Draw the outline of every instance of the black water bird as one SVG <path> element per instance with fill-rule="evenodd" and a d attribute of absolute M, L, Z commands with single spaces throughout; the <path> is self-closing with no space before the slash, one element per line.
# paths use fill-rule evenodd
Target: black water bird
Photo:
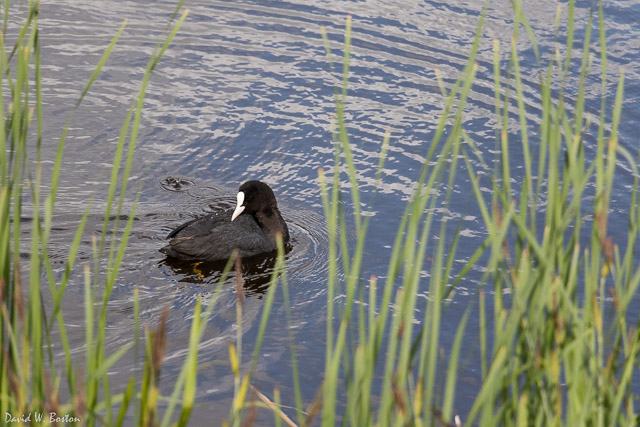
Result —
<path fill-rule="evenodd" d="M 279 211 L 274 193 L 268 185 L 260 181 L 252 180 L 241 185 L 237 194 L 237 204 L 234 210 L 217 212 L 189 221 L 173 230 L 166 238 L 170 240 L 168 245 L 159 250 L 167 256 L 181 260 L 196 261 L 219 261 L 228 259 L 236 248 L 240 257 L 251 257 L 272 252 L 277 250 L 276 236 L 280 233 L 284 246 L 289 242 L 289 232 L 286 224 Z"/>

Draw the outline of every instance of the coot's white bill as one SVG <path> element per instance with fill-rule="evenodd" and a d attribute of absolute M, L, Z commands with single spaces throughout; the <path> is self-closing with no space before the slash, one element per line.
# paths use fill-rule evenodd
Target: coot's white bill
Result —
<path fill-rule="evenodd" d="M 245 209 L 245 206 L 243 206 L 244 200 L 244 196 L 245 198 L 244 192 L 241 191 L 237 193 L 237 204 L 231 218 L 231 221 L 235 220 Z"/>

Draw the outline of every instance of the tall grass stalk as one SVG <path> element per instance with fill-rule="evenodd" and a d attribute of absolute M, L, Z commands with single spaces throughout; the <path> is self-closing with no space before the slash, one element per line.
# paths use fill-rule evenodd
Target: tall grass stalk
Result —
<path fill-rule="evenodd" d="M 361 308 L 355 318 L 351 309 L 359 296 L 363 298 L 362 262 L 368 225 L 371 217 L 364 217 L 360 210 L 358 184 L 343 115 L 346 102 L 350 22 L 348 18 L 345 41 L 345 61 L 342 90 L 336 93 L 337 128 L 336 155 L 331 192 L 328 187 L 324 172 L 320 172 L 320 184 L 329 233 L 329 282 L 327 320 L 327 355 L 323 393 L 323 425 L 334 425 L 339 413 L 352 424 L 392 423 L 434 419 L 432 392 L 436 381 L 435 368 L 438 361 L 438 337 L 442 300 L 447 292 L 446 286 L 453 258 L 446 258 L 447 253 L 455 254 L 456 236 L 449 247 L 445 237 L 446 223 L 441 223 L 439 245 L 434 248 L 430 293 L 433 297 L 428 304 L 423 321 L 429 328 L 416 335 L 413 331 L 414 316 L 425 257 L 431 237 L 437 197 L 433 197 L 448 174 L 449 189 L 453 181 L 462 137 L 462 112 L 476 69 L 473 58 L 478 47 L 483 19 L 479 25 L 470 60 L 460 79 L 446 96 L 447 102 L 418 182 L 415 195 L 407 205 L 394 243 L 380 306 L 376 303 L 377 279 L 369 279 L 368 313 Z M 344 155 L 354 209 L 356 240 L 353 250 L 347 246 L 347 232 L 338 177 L 342 162 L 341 154 Z M 345 272 L 346 304 L 336 307 L 337 280 L 331 278 L 340 268 Z M 455 376 L 453 369 L 445 390 L 447 411 L 451 413 Z M 381 176 L 389 138 L 388 134 L 383 141 L 377 176 Z M 339 392 L 345 384 L 347 400 L 343 408 L 337 408 L 335 403 Z M 376 391 L 373 379 L 382 365 L 382 387 Z M 360 324 L 360 334 L 348 337 L 349 324 Z M 454 118 L 453 127 L 442 142 L 451 114 Z M 333 333 L 334 313 L 339 313 L 337 335 Z M 343 253 L 341 266 L 333 254 Z M 380 396 L 379 405 L 373 405 L 371 397 Z M 445 192 L 444 200 L 449 200 L 451 189 Z M 332 53 L 325 35 L 328 56 Z M 390 304 L 395 289 L 395 304 Z"/>
<path fill-rule="evenodd" d="M 473 87 L 478 49 L 482 36 L 485 12 L 481 15 L 466 66 L 457 80 L 447 86 L 437 72 L 444 99 L 444 107 L 426 155 L 416 189 L 400 221 L 383 285 L 374 277 L 367 279 L 362 263 L 369 219 L 362 214 L 361 199 L 345 118 L 352 19 L 346 19 L 342 88 L 336 89 L 335 163 L 331 175 L 320 169 L 319 180 L 329 236 L 326 360 L 322 387 L 322 424 L 329 426 L 341 422 L 356 425 L 451 425 L 461 423 L 468 425 L 630 425 L 638 421 L 635 407 L 638 395 L 632 386 L 640 349 L 640 321 L 629 318 L 627 310 L 640 285 L 640 270 L 636 254 L 638 226 L 637 188 L 638 176 L 637 160 L 619 143 L 618 131 L 623 96 L 624 76 L 620 75 L 612 105 L 607 98 L 607 60 L 602 7 L 597 10 L 602 98 L 598 120 L 591 120 L 585 112 L 588 76 L 593 76 L 592 15 L 577 47 L 573 0 L 568 3 L 564 55 L 560 51 L 543 67 L 533 29 L 522 11 L 522 1 L 512 2 L 515 16 L 511 47 L 503 52 L 494 40 L 494 74 L 497 157 L 489 164 L 470 133 L 465 132 L 464 107 Z M 488 236 L 462 268 L 452 268 L 460 235 L 447 236 L 447 219 L 435 218 L 435 207 L 448 204 L 458 170 L 465 170 Z M 441 337 L 446 298 L 455 297 L 455 285 L 465 281 L 474 265 L 483 269 L 476 310 L 471 305 L 459 322 L 451 348 L 443 348 Z M 625 162 L 634 173 L 625 246 L 621 249 L 608 232 L 611 192 L 619 162 Z M 476 361 L 483 380 L 468 414 L 457 411 L 458 365 L 463 351 L 470 352 L 468 336 L 477 336 L 478 347 Z M 525 99 L 517 40 L 522 27 L 541 68 L 538 99 Z M 356 242 L 348 245 L 344 195 L 341 190 L 341 171 L 346 171 Z M 416 320 L 417 295 L 428 289 L 429 298 L 422 318 Z M 377 175 L 382 172 L 389 136 L 384 138 Z M 533 123 L 526 106 L 535 103 L 541 117 Z M 477 311 L 479 332 L 469 330 L 469 317 Z M 491 180 L 491 194 L 481 191 L 481 177 Z M 514 117 L 519 124 L 518 134 L 511 134 L 507 125 Z M 521 144 L 522 159 L 512 158 L 513 144 Z M 334 65 L 327 35 L 323 32 L 329 63 Z M 595 145 L 596 156 L 585 155 L 587 144 Z M 423 262 L 428 252 L 432 261 L 428 267 Z M 556 35 L 560 36 L 560 17 L 556 21 Z M 614 313 L 611 321 L 605 322 L 606 312 Z M 594 191 L 594 203 L 584 196 Z M 576 51 L 580 66 L 574 69 Z M 502 70 L 505 53 L 508 69 Z M 437 369 L 446 365 L 446 375 Z M 614 304 L 605 302 L 613 295 Z"/>
<path fill-rule="evenodd" d="M 44 414 L 44 423 L 49 422 L 48 413 L 66 415 L 70 424 L 91 425 L 155 424 L 159 421 L 158 408 L 161 403 L 169 401 L 163 420 L 164 426 L 171 422 L 174 405 L 182 406 L 177 423 L 184 426 L 188 421 L 195 398 L 198 345 L 206 320 L 212 311 L 215 297 L 202 315 L 198 301 L 186 362 L 170 398 L 161 397 L 157 384 L 166 340 L 166 313 L 161 317 L 157 331 L 145 333 L 145 357 L 142 382 L 133 379 L 123 386 L 110 384 L 108 374 L 111 367 L 134 347 L 134 342 L 115 351 L 106 348 L 107 305 L 124 255 L 137 204 L 136 198 L 124 228 L 118 223 L 124 204 L 141 117 L 143 103 L 151 74 L 187 16 L 188 10 L 181 11 L 182 1 L 176 8 L 164 39 L 153 52 L 142 79 L 142 83 L 123 124 L 115 154 L 102 232 L 93 242 L 95 267 L 84 266 L 85 349 L 83 358 L 73 358 L 67 336 L 62 303 L 80 244 L 90 206 L 85 210 L 70 248 L 62 277 L 56 278 L 48 253 L 48 244 L 51 233 L 67 134 L 73 119 L 73 112 L 62 130 L 52 170 L 48 194 L 41 195 L 43 162 L 41 156 L 45 139 L 42 130 L 43 105 L 38 21 L 40 1 L 31 0 L 12 47 L 7 45 L 7 32 L 0 34 L 0 71 L 3 81 L 0 87 L 0 280 L 0 351 L 0 412 L 17 417 L 31 413 Z M 114 36 L 82 91 L 73 111 L 77 110 L 104 66 L 126 26 L 126 20 Z M 29 214 L 31 221 L 28 266 L 21 266 L 20 255 L 23 244 L 23 198 L 27 192 L 30 196 Z M 97 283 L 104 249 L 108 249 L 106 283 Z M 4 30 L 8 21 L 19 19 L 8 1 L 4 1 Z M 54 357 L 54 349 L 63 349 L 64 365 L 60 371 Z M 140 326 L 138 294 L 134 289 L 135 325 Z M 44 303 L 44 292 L 50 292 L 51 307 Z M 111 221 L 111 206 L 117 210 L 116 222 Z M 42 287 L 44 277 L 49 287 Z M 27 270 L 28 281 L 22 280 Z M 136 348 L 138 334 L 134 333 Z"/>
<path fill-rule="evenodd" d="M 242 270 L 239 263 L 236 269 L 236 285 L 237 301 L 236 308 L 237 334 L 235 343 L 229 342 L 229 356 L 232 373 L 234 377 L 234 395 L 230 411 L 229 418 L 223 424 L 233 426 L 251 424 L 257 408 L 268 408 L 274 412 L 276 424 L 280 424 L 283 420 L 287 425 L 295 425 L 291 419 L 283 410 L 280 403 L 280 394 L 278 388 L 274 389 L 272 399 L 255 388 L 252 383 L 264 337 L 268 324 L 274 299 L 280 282 L 285 302 L 289 301 L 288 285 L 285 264 L 285 253 L 281 236 L 277 236 L 277 242 L 278 248 L 276 262 L 271 277 L 258 329 L 258 333 L 254 347 L 248 372 L 242 373 L 242 341 L 243 327 L 242 322 L 243 288 Z M 297 365 L 292 335 L 290 331 L 290 340 L 292 360 L 292 369 L 296 407 L 296 415 L 299 421 L 304 423 L 304 417 Z M 291 318 L 287 309 L 287 319 Z"/>
<path fill-rule="evenodd" d="M 241 282 L 237 303 L 238 335 L 228 349 L 235 382 L 234 396 L 227 423 L 234 426 L 252 420 L 257 407 L 274 411 L 276 424 L 310 424 L 320 410 L 322 424 L 383 425 L 584 425 L 631 425 L 637 422 L 635 378 L 640 347 L 640 320 L 629 318 L 628 310 L 640 286 L 636 249 L 638 238 L 638 162 L 619 142 L 624 76 L 620 75 L 613 100 L 608 99 L 606 37 L 601 5 L 597 13 L 602 95 L 598 120 L 591 120 L 585 111 L 588 77 L 593 73 L 592 15 L 577 48 L 574 1 L 568 2 L 564 50 L 541 66 L 538 100 L 525 99 L 517 40 L 523 27 L 538 64 L 544 62 L 520 1 L 514 1 L 514 29 L 508 50 L 494 40 L 494 80 L 497 156 L 490 165 L 465 127 L 464 110 L 473 87 L 486 10 L 481 16 L 465 67 L 455 81 L 436 74 L 444 98 L 443 108 L 413 194 L 400 219 L 384 282 L 366 274 L 363 254 L 371 217 L 363 214 L 356 170 L 344 114 L 347 107 L 351 20 L 347 19 L 341 87 L 336 90 L 335 163 L 330 171 L 318 171 L 329 238 L 326 335 L 324 378 L 315 400 L 303 409 L 293 334 L 290 338 L 296 415 L 282 405 L 278 387 L 270 397 L 251 386 L 279 283 L 286 303 L 289 297 L 284 255 L 281 244 L 248 370 L 243 369 Z M 175 21 L 151 57 L 139 91 L 127 113 L 116 149 L 102 232 L 93 242 L 95 264 L 84 268 L 85 351 L 81 359 L 72 357 L 61 307 L 90 208 L 81 217 L 62 277 L 56 278 L 47 252 L 70 117 L 58 144 L 49 193 L 42 195 L 43 110 L 38 25 L 39 1 L 32 0 L 12 47 L 0 33 L 0 98 L 0 319 L 0 414 L 55 413 L 78 417 L 77 425 L 188 424 L 197 391 L 198 346 L 216 302 L 216 293 L 206 305 L 196 304 L 186 360 L 170 396 L 160 396 L 158 379 L 164 353 L 166 313 L 161 316 L 157 330 L 144 332 L 142 381 L 131 380 L 121 389 L 109 383 L 108 370 L 139 342 L 108 355 L 106 347 L 107 306 L 125 251 L 135 212 L 135 202 L 124 227 L 110 220 L 113 205 L 119 218 L 123 210 L 148 79 L 187 15 L 176 10 Z M 476 307 L 472 304 L 459 321 L 451 348 L 443 348 L 442 331 L 447 299 L 455 298 L 455 287 L 466 280 L 474 266 L 483 268 L 478 295 L 477 363 L 482 381 L 468 413 L 460 413 L 458 369 L 463 352 L 472 351 L 469 324 Z M 460 230 L 450 235 L 448 220 L 436 216 L 436 206 L 448 205 L 459 168 L 466 173 L 488 235 L 464 266 L 454 268 Z M 616 242 L 608 230 L 617 165 L 623 161 L 634 172 L 625 242 Z M 28 266 L 21 266 L 24 194 L 29 194 L 31 216 Z M 78 109 L 124 30 L 126 23 L 119 28 L 78 99 Z M 376 178 L 382 180 L 390 133 L 383 137 Z M 533 124 L 525 106 L 536 102 L 541 117 Z M 107 258 L 106 283 L 97 286 L 102 258 Z M 64 368 L 56 367 L 53 348 L 63 348 Z M 429 295 L 422 314 L 416 319 L 419 293 Z M 350 192 L 342 194 L 341 171 L 345 169 Z M 134 324 L 139 325 L 139 304 L 134 290 Z M 4 29 L 8 26 L 10 1 L 4 1 Z M 519 131 L 512 135 L 506 125 L 516 118 Z M 521 146 L 523 159 L 513 159 L 514 143 Z M 490 180 L 491 194 L 482 191 L 481 178 Z M 347 225 L 354 227 L 356 240 L 349 244 Z M 354 211 L 352 217 L 344 212 L 348 196 Z M 52 308 L 45 305 L 43 292 L 50 292 Z M 330 44 L 325 33 L 326 50 L 332 64 Z M 576 51 L 580 51 L 578 71 L 574 69 Z M 556 35 L 560 36 L 560 18 L 556 20 Z M 585 154 L 593 144 L 595 156 Z M 49 288 L 40 286 L 44 276 Z"/>

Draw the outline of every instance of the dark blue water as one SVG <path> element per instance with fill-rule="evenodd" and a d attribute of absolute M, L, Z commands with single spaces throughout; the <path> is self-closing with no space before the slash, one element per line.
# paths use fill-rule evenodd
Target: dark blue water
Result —
<path fill-rule="evenodd" d="M 346 13 L 353 16 L 351 67 L 346 117 L 365 210 L 372 216 L 362 277 L 384 277 L 398 221 L 413 190 L 444 104 L 434 72 L 439 70 L 449 90 L 464 66 L 483 2 L 383 2 L 294 1 L 192 2 L 187 20 L 154 73 L 149 86 L 130 186 L 129 206 L 140 189 L 140 201 L 129 249 L 112 298 L 107 341 L 115 348 L 132 340 L 134 287 L 139 287 L 144 325 L 154 327 L 164 306 L 170 307 L 168 354 L 162 377 L 163 390 L 168 393 L 183 361 L 196 298 L 218 299 L 199 354 L 200 374 L 195 420 L 227 417 L 234 382 L 228 363 L 228 341 L 236 339 L 236 296 L 232 281 L 216 292 L 219 273 L 201 274 L 167 265 L 158 251 L 171 228 L 217 205 L 231 202 L 238 186 L 247 179 L 260 179 L 272 185 L 292 233 L 294 247 L 287 260 L 292 312 L 289 324 L 279 291 L 259 358 L 255 384 L 269 396 L 277 385 L 287 406 L 293 404 L 288 330 L 293 331 L 305 404 L 310 404 L 323 379 L 326 309 L 327 242 L 319 189 L 318 168 L 333 172 L 332 123 L 334 116 L 333 88 L 341 82 L 341 67 L 331 68 L 320 35 L 325 26 L 337 63 L 341 60 Z M 51 253 L 63 260 L 84 206 L 93 199 L 93 213 L 64 306 L 73 348 L 83 345 L 82 266 L 91 263 L 90 233 L 99 231 L 119 128 L 140 84 L 147 61 L 173 10 L 172 2 L 53 1 L 43 4 L 40 16 L 45 104 L 45 160 L 54 159 L 57 139 L 79 95 L 109 41 L 125 18 L 130 21 L 108 64 L 74 117 L 67 143 Z M 623 67 L 626 81 L 620 144 L 636 156 L 640 123 L 634 116 L 640 105 L 640 1 L 613 1 L 605 3 L 609 82 L 606 90 L 611 101 Z M 506 67 L 514 20 L 508 1 L 496 1 L 490 6 L 478 60 L 479 69 L 466 112 L 465 128 L 488 160 L 496 156 L 491 40 L 498 39 Z M 458 225 L 463 230 L 455 265 L 460 268 L 487 235 L 464 168 L 456 177 L 451 204 L 437 206 L 437 220 L 449 219 L 449 239 Z M 260 265 L 248 271 L 242 321 L 244 362 L 249 362 L 261 315 L 269 265 Z M 479 365 L 474 358 L 478 325 L 472 314 L 468 329 L 469 358 L 462 363 L 456 411 L 466 413 L 479 386 Z M 448 349 L 463 311 L 477 299 L 478 271 L 461 283 L 443 316 L 442 344 Z M 554 51 L 555 2 L 543 1 L 525 10 L 537 36 L 545 64 Z M 537 68 L 532 48 L 522 30 L 519 42 L 529 125 L 539 124 Z M 622 162 L 618 170 L 609 231 L 614 240 L 624 240 L 632 173 Z M 381 141 L 387 128 L 391 133 L 389 153 L 378 194 L 372 196 Z M 587 112 L 599 114 L 600 73 L 596 67 L 589 77 Z M 113 371 L 112 387 L 124 386 L 136 366 L 130 357 Z M 519 163 L 516 117 L 510 122 L 513 162 Z M 577 7 L 578 28 L 584 28 L 592 5 L 587 1 Z M 191 181 L 182 191 L 166 191 L 167 176 Z M 427 269 L 419 298 L 425 304 L 429 284 Z M 595 154 L 595 136 L 587 136 L 587 155 Z M 263 415 L 262 422 L 271 422 L 271 415 Z M 424 316 L 420 306 L 415 319 Z"/>

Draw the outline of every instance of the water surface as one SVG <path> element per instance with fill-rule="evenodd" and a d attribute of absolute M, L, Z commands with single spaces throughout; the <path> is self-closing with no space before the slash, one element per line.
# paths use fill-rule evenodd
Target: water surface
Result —
<path fill-rule="evenodd" d="M 333 89 L 340 81 L 340 68 L 332 70 L 322 43 L 321 26 L 326 28 L 336 60 L 341 61 L 345 15 L 353 16 L 353 27 L 347 120 L 365 209 L 372 217 L 362 277 L 384 276 L 399 218 L 412 192 L 444 103 L 435 75 L 439 69 L 449 89 L 464 66 L 483 2 L 447 1 L 359 1 L 211 2 L 191 1 L 190 15 L 151 78 L 130 186 L 129 207 L 139 189 L 140 200 L 129 248 L 111 301 L 107 341 L 114 348 L 132 341 L 134 286 L 140 290 L 143 324 L 153 327 L 165 305 L 170 308 L 168 352 L 161 383 L 167 393 L 177 377 L 184 356 L 195 300 L 217 298 L 217 305 L 200 348 L 197 407 L 192 418 L 197 422 L 227 416 L 234 383 L 228 363 L 228 341 L 236 339 L 236 295 L 232 279 L 216 291 L 219 274 L 185 269 L 168 264 L 158 251 L 171 228 L 210 209 L 231 204 L 238 186 L 248 179 L 260 179 L 272 185 L 292 233 L 293 249 L 287 258 L 292 317 L 289 324 L 279 291 L 259 359 L 255 384 L 268 395 L 278 386 L 285 404 L 293 405 L 288 333 L 293 330 L 305 403 L 310 403 L 323 381 L 326 306 L 327 242 L 318 182 L 318 167 L 332 173 L 331 123 L 334 117 Z M 45 1 L 40 14 L 45 108 L 45 162 L 55 159 L 56 139 L 107 44 L 125 18 L 130 22 L 110 61 L 75 116 L 66 147 L 51 252 L 61 268 L 76 226 L 89 200 L 94 204 L 77 264 L 64 304 L 72 347 L 78 352 L 83 346 L 83 298 L 82 265 L 91 265 L 91 234 L 100 231 L 111 165 L 121 124 L 140 83 L 149 56 L 161 36 L 175 5 L 166 1 Z M 607 89 L 611 99 L 621 68 L 625 68 L 626 92 L 620 142 L 636 156 L 640 122 L 632 119 L 639 103 L 640 1 L 609 1 L 605 6 L 611 81 Z M 508 1 L 499 0 L 490 6 L 478 61 L 479 70 L 466 113 L 465 128 L 488 160 L 496 155 L 491 40 L 499 40 L 506 67 L 513 17 Z M 487 235 L 464 169 L 456 178 L 451 205 L 439 208 L 437 219 L 449 218 L 452 230 L 460 224 L 462 236 L 455 264 L 461 266 Z M 245 277 L 246 295 L 242 313 L 243 360 L 248 363 L 258 329 L 270 264 L 251 266 Z M 526 9 L 546 62 L 556 46 L 553 31 L 557 2 L 541 1 Z M 477 327 L 472 316 L 467 330 L 470 359 L 462 362 L 456 411 L 465 414 L 478 387 L 480 375 L 473 360 Z M 479 274 L 470 274 L 444 313 L 442 337 L 444 347 L 452 340 L 461 314 L 475 298 Z M 519 40 L 529 121 L 533 129 L 539 121 L 536 60 L 525 36 Z M 612 217 L 628 212 L 631 171 L 620 165 Z M 388 128 L 392 136 L 380 190 L 372 197 L 382 138 Z M 600 80 L 597 69 L 589 78 L 587 112 L 599 113 Z M 117 365 L 111 384 L 123 386 L 137 366 L 131 356 Z M 614 240 L 625 238 L 626 222 L 613 220 L 609 230 Z M 521 164 L 516 120 L 512 121 L 513 162 Z M 578 28 L 584 28 L 591 4 L 578 4 Z M 426 301 L 429 282 L 427 272 L 420 289 L 421 301 Z M 595 135 L 587 135 L 587 153 L 593 155 Z M 168 177 L 185 182 L 177 192 Z M 260 423 L 273 422 L 265 414 Z M 424 317 L 420 306 L 415 319 Z"/>

